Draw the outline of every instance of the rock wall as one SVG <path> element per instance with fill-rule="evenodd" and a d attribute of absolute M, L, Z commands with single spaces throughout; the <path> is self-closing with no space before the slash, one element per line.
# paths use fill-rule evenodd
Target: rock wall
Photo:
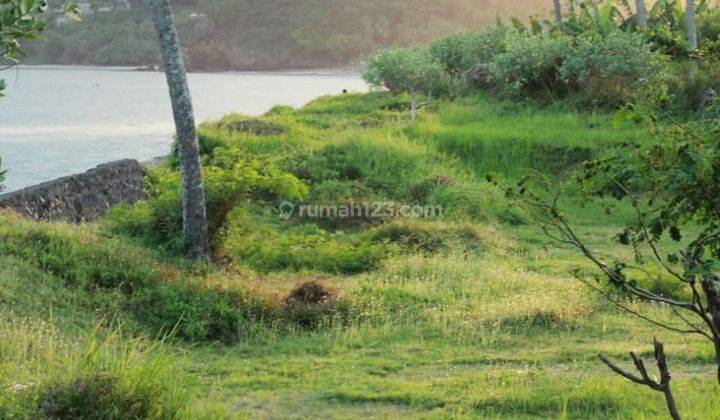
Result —
<path fill-rule="evenodd" d="M 146 197 L 142 182 L 143 170 L 137 161 L 128 159 L 100 165 L 84 173 L 68 176 L 10 193 L 0 195 L 0 207 L 12 209 L 25 216 L 38 220 L 64 221 L 78 223 L 95 220 L 106 214 L 113 206 L 123 203 L 132 204 Z"/>

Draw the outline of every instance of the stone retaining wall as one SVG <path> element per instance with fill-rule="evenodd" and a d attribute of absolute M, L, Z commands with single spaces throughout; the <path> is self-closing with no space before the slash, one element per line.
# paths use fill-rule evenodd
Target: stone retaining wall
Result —
<path fill-rule="evenodd" d="M 66 221 L 73 223 L 92 221 L 104 216 L 113 206 L 123 203 L 132 204 L 146 197 L 142 182 L 143 171 L 138 161 L 126 159 L 101 165 L 84 173 L 68 176 L 26 188 L 22 190 L 0 195 L 0 207 L 12 209 L 25 216 L 38 220 Z"/>

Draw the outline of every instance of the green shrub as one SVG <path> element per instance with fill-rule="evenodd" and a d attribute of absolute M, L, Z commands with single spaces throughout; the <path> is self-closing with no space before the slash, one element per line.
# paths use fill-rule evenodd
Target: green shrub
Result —
<path fill-rule="evenodd" d="M 189 341 L 216 341 L 232 343 L 249 330 L 255 322 L 259 324 L 273 318 L 273 311 L 269 303 L 258 297 L 253 297 L 237 291 L 221 291 L 188 282 L 158 284 L 135 293 L 128 305 L 134 316 L 152 331 L 164 333 Z"/>
<path fill-rule="evenodd" d="M 562 60 L 562 65 L 559 70 L 559 75 L 570 90 L 580 92 L 585 101 L 613 108 L 621 106 L 630 101 L 634 92 L 651 87 L 660 91 L 664 78 L 664 61 L 661 55 L 651 51 L 651 45 L 646 42 L 643 36 L 636 34 L 616 31 L 604 37 L 586 37 L 579 40 Z"/>
<path fill-rule="evenodd" d="M 716 59 L 720 57 L 720 9 L 712 8 L 698 16 L 698 20 L 697 25 L 700 48 L 706 59 L 710 57 Z"/>
<path fill-rule="evenodd" d="M 132 419 L 147 418 L 151 415 L 152 399 L 144 395 L 138 395 L 127 389 L 122 389 L 119 378 L 112 375 L 99 373 L 77 378 L 67 382 L 59 382 L 51 384 L 44 389 L 39 398 L 39 411 L 44 417 L 52 419 Z"/>
<path fill-rule="evenodd" d="M 571 39 L 566 36 L 548 32 L 534 33 L 511 32 L 506 39 L 506 51 L 496 55 L 490 65 L 490 79 L 501 86 L 505 90 L 514 94 L 520 93 L 553 99 L 566 94 L 566 85 L 560 77 L 560 69 L 571 50 Z"/>
<path fill-rule="evenodd" d="M 247 157 L 245 153 L 236 147 L 221 147 L 215 150 L 214 155 L 208 164 L 204 166 L 203 171 L 210 239 L 215 239 L 223 227 L 228 213 L 238 205 L 245 205 L 248 200 L 259 202 L 274 202 L 282 200 L 300 201 L 308 192 L 307 186 L 290 173 L 282 171 L 267 162 Z M 155 175 L 151 182 L 151 196 L 146 202 L 131 206 L 120 206 L 112 210 L 104 220 L 111 232 L 145 239 L 148 243 L 160 246 L 164 249 L 176 253 L 181 253 L 183 248 L 181 240 L 182 218 L 180 175 L 178 171 L 168 172 L 161 169 Z"/>
<path fill-rule="evenodd" d="M 289 170 L 301 179 L 313 183 L 318 183 L 327 180 L 358 180 L 364 176 L 359 164 L 354 161 L 351 151 L 347 145 L 342 144 L 340 145 L 330 145 L 325 147 L 314 153 L 304 153 L 292 158 L 288 164 Z"/>
<path fill-rule="evenodd" d="M 508 30 L 501 26 L 479 32 L 461 32 L 437 39 L 429 46 L 429 53 L 432 59 L 441 64 L 445 72 L 454 77 L 458 77 L 479 65 L 488 63 L 498 54 L 505 50 L 504 40 Z"/>
<path fill-rule="evenodd" d="M 426 51 L 416 47 L 397 49 L 387 49 L 379 51 L 368 60 L 367 68 L 363 73 L 363 79 L 373 87 L 386 87 L 391 93 L 436 94 L 443 89 L 443 72 L 440 64 L 434 61 Z"/>
<path fill-rule="evenodd" d="M 291 115 L 295 110 L 292 106 L 286 105 L 275 105 L 268 111 L 263 115 L 268 116 L 284 116 Z"/>
<path fill-rule="evenodd" d="M 676 63 L 670 67 L 670 74 L 668 83 L 670 96 L 664 106 L 674 113 L 679 114 L 683 114 L 694 113 L 702 108 L 704 104 L 706 89 L 711 88 L 716 91 L 720 91 L 720 58 L 711 58 L 700 63 L 698 71 L 693 71 L 693 77 L 688 77 L 692 69 L 692 63 Z"/>

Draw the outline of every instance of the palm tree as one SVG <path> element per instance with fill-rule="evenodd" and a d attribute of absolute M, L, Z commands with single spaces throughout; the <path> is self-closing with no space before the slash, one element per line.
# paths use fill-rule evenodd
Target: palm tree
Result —
<path fill-rule="evenodd" d="M 165 67 L 166 78 L 169 89 L 176 129 L 182 184 L 183 230 L 183 238 L 188 258 L 210 261 L 210 252 L 204 190 L 201 171 L 199 148 L 190 93 L 183 59 L 170 5 L 168 0 L 151 0 L 153 19 L 160 42 L 161 52 Z"/>

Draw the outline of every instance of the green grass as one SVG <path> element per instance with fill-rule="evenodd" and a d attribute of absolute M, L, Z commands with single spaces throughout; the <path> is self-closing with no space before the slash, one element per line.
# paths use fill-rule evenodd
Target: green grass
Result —
<path fill-rule="evenodd" d="M 619 142 L 643 138 L 645 134 L 643 128 L 631 124 L 615 125 L 612 116 L 606 114 L 592 115 L 551 109 L 545 110 L 529 105 L 503 102 L 499 103 L 477 98 L 448 104 L 442 102 L 435 117 L 407 130 L 412 138 L 432 143 L 438 150 L 457 157 L 468 165 L 478 174 L 494 172 L 519 175 L 530 170 L 541 172 L 548 175 L 561 173 L 570 167 L 590 158 L 594 150 Z"/>
<path fill-rule="evenodd" d="M 408 122 L 403 99 L 379 93 L 320 98 L 303 109 L 276 108 L 262 119 L 284 129 L 268 135 L 227 130 L 228 125 L 248 118 L 234 115 L 202 127 L 205 166 L 227 176 L 228 167 L 217 158 L 229 151 L 273 166 L 272 189 L 250 183 L 250 192 L 218 218 L 217 262 L 206 267 L 185 263 L 151 236 L 153 211 L 173 212 L 173 200 L 122 209 L 98 225 L 38 224 L 1 212 L 0 216 L 0 390 L 0 416 L 38 417 L 45 400 L 117 413 L 139 406 L 150 417 L 177 418 L 666 418 L 662 396 L 612 375 L 596 358 L 600 352 L 628 364 L 628 350 L 650 358 L 653 336 L 665 341 L 680 411 L 688 418 L 715 418 L 720 410 L 712 348 L 702 338 L 663 331 L 618 309 L 576 280 L 573 272 L 594 273 L 592 266 L 569 247 L 552 242 L 484 179 L 485 171 L 497 171 L 510 183 L 529 170 L 541 170 L 557 183 L 575 162 L 558 151 L 596 150 L 608 144 L 644 136 L 640 127 L 614 128 L 611 116 L 582 114 L 478 98 L 431 104 L 414 126 Z M 430 220 L 320 221 L 277 218 L 277 195 L 290 174 L 308 186 L 302 203 L 343 202 L 355 199 L 444 205 L 444 217 Z M 571 190 L 565 209 L 580 233 L 599 254 L 610 259 L 632 254 L 611 240 L 632 212 L 619 204 L 607 215 L 607 200 L 585 208 Z M 311 279 L 326 285 L 333 300 L 299 307 L 287 304 L 288 292 Z M 672 318 L 668 310 L 658 305 L 626 301 L 632 309 L 665 321 Z M 362 246 L 382 252 L 368 261 Z M 152 175 L 161 179 L 174 170 L 168 166 Z M 675 294 L 662 282 L 648 287 Z M 340 263 L 359 269 L 338 270 Z"/>

